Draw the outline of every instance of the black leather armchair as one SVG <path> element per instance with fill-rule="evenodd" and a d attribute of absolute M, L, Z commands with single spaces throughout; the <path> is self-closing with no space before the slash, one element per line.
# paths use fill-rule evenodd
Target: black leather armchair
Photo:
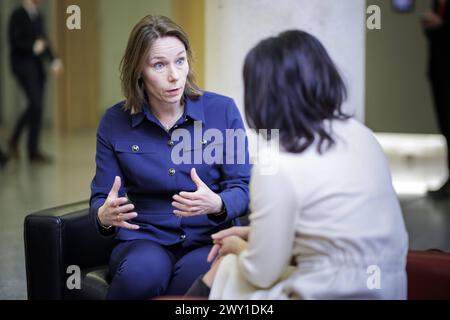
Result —
<path fill-rule="evenodd" d="M 32 213 L 27 216 L 24 223 L 24 233 L 26 268 L 27 286 L 28 299 L 56 299 L 60 300 L 71 299 L 104 299 L 109 285 L 108 260 L 114 244 L 114 237 L 102 237 L 95 228 L 89 215 L 89 205 L 88 200 Z M 81 284 L 80 289 L 69 289 L 66 283 L 72 273 L 67 273 L 67 268 L 72 265 L 78 266 L 81 270 Z"/>
<path fill-rule="evenodd" d="M 29 214 L 24 220 L 24 234 L 27 286 L 28 299 L 32 300 L 43 299 L 68 300 L 93 300 L 105 299 L 110 282 L 108 264 L 110 254 L 115 244 L 114 235 L 108 237 L 102 236 L 96 228 L 89 214 L 89 201 L 75 203 L 48 209 Z M 67 280 L 72 274 L 67 268 L 73 265 L 78 266 L 81 270 L 81 282 L 80 289 L 68 289 Z M 240 218 L 241 225 L 248 225 L 248 215 Z"/>

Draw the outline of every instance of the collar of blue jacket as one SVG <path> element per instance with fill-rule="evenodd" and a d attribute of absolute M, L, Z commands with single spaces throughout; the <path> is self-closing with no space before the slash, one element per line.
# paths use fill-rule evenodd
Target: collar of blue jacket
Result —
<path fill-rule="evenodd" d="M 195 121 L 199 121 L 204 122 L 205 118 L 203 100 L 201 97 L 195 100 L 188 98 L 185 99 L 185 107 L 184 112 L 182 118 L 184 119 L 187 117 Z M 143 111 L 138 113 L 131 116 L 132 123 L 132 127 L 136 127 L 146 118 L 147 120 L 159 125 L 159 121 L 151 111 L 150 105 L 145 100 L 143 107 Z"/>

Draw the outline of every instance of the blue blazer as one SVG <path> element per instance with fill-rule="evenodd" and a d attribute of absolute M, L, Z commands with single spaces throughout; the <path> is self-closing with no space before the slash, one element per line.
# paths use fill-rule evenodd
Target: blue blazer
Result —
<path fill-rule="evenodd" d="M 96 173 L 91 185 L 91 215 L 98 227 L 96 218 L 98 209 L 104 202 L 112 186 L 115 176 L 120 176 L 123 182 L 118 196 L 127 196 L 134 205 L 138 216 L 128 222 L 140 225 L 140 230 L 116 229 L 116 238 L 120 240 L 149 239 L 163 245 L 181 243 L 185 246 L 197 246 L 211 243 L 211 234 L 232 225 L 234 220 L 248 213 L 249 194 L 250 166 L 248 151 L 248 142 L 245 136 L 243 145 L 236 139 L 226 139 L 227 129 L 245 129 L 238 109 L 231 98 L 208 92 L 204 92 L 202 96 L 195 100 L 187 99 L 183 115 L 170 131 L 166 131 L 159 121 L 152 113 L 148 104 L 143 105 L 143 112 L 133 115 L 123 110 L 123 102 L 117 104 L 107 110 L 101 120 L 97 133 L 96 162 Z M 190 176 L 191 167 L 195 167 L 198 175 L 208 186 L 222 198 L 227 215 L 220 219 L 210 215 L 181 218 L 173 214 L 172 196 L 181 191 L 193 192 L 197 189 Z M 192 139 L 185 139 L 172 135 L 174 131 L 188 133 Z M 205 161 L 206 157 L 202 157 L 202 153 L 213 155 L 218 162 Z M 216 139 L 219 132 L 224 139 Z M 218 158 L 214 152 L 221 152 Z M 185 160 L 180 163 L 180 158 Z"/>

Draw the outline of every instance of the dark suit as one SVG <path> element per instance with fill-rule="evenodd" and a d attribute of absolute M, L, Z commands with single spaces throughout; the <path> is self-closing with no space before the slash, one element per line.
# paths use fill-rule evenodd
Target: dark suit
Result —
<path fill-rule="evenodd" d="M 42 122 L 43 98 L 45 78 L 44 59 L 53 60 L 54 58 L 49 46 L 44 52 L 37 56 L 33 51 L 33 45 L 38 38 L 42 38 L 46 39 L 42 16 L 38 13 L 32 20 L 24 7 L 18 7 L 12 14 L 9 23 L 9 28 L 10 58 L 13 73 L 24 92 L 27 99 L 27 107 L 23 114 L 20 116 L 11 139 L 11 144 L 17 144 L 21 134 L 26 125 L 29 125 L 28 151 L 30 156 L 36 155 L 39 151 L 38 145 Z"/>
<path fill-rule="evenodd" d="M 440 28 L 426 32 L 429 42 L 429 54 L 428 75 L 430 80 L 435 109 L 437 114 L 438 122 L 441 133 L 445 136 L 447 143 L 447 148 L 449 152 L 448 165 L 450 170 L 450 152 L 449 148 L 450 142 L 450 0 L 447 1 L 443 15 L 443 24 Z M 433 3 L 433 11 L 438 14 L 438 1 L 436 0 Z"/>

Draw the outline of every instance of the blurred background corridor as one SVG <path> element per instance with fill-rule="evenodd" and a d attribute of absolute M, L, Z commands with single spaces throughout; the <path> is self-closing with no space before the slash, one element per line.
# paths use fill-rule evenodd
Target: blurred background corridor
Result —
<path fill-rule="evenodd" d="M 450 251 L 450 199 L 433 200 L 426 196 L 427 190 L 439 188 L 448 178 L 446 140 L 439 134 L 427 77 L 427 43 L 420 24 L 420 15 L 430 9 L 431 1 L 421 0 L 404 13 L 394 9 L 392 0 L 350 0 L 338 3 L 334 0 L 280 0 L 275 3 L 267 0 L 76 0 L 42 0 L 40 9 L 46 18 L 45 22 L 54 52 L 64 63 L 64 73 L 59 77 L 48 76 L 45 97 L 44 128 L 40 143 L 42 150 L 53 158 L 52 164 L 31 164 L 25 156 L 17 160 L 10 160 L 0 171 L 0 299 L 27 299 L 23 236 L 23 222 L 26 215 L 43 209 L 88 199 L 95 168 L 95 133 L 99 120 L 105 109 L 123 99 L 120 91 L 119 66 L 131 27 L 146 14 L 157 14 L 169 16 L 185 28 L 189 34 L 194 49 L 195 71 L 200 87 L 233 97 L 242 112 L 243 104 L 241 70 L 244 56 L 248 49 L 265 36 L 290 28 L 303 28 L 321 39 L 338 65 L 349 88 L 349 98 L 344 108 L 374 131 L 390 163 L 394 186 L 401 203 L 412 249 L 436 248 Z M 21 111 L 25 109 L 25 99 L 10 70 L 7 29 L 10 13 L 23 2 L 19 0 L 0 0 L 0 148 L 8 150 L 8 140 Z M 73 4 L 81 7 L 81 30 L 68 30 L 66 26 L 66 7 Z M 381 10 L 381 30 L 369 30 L 366 26 L 368 5 L 377 5 Z M 18 149 L 22 155 L 26 154 L 26 140 L 23 136 Z"/>

